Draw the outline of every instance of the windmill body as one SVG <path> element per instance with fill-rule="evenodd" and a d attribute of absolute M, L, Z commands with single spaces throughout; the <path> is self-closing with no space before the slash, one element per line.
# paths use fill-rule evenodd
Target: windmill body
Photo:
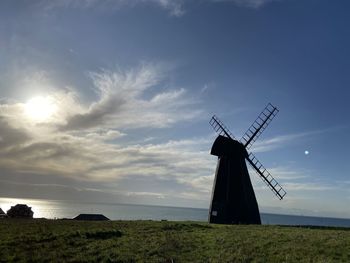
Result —
<path fill-rule="evenodd" d="M 261 224 L 259 209 L 246 164 L 246 160 L 259 175 L 276 196 L 280 199 L 284 197 L 286 193 L 283 189 L 252 153 L 248 153 L 248 149 L 278 112 L 277 108 L 269 104 L 267 106 L 250 127 L 240 141 L 235 140 L 232 134 L 220 120 L 215 116 L 211 119 L 210 123 L 219 134 L 214 143 L 211 150 L 211 154 L 217 156 L 218 160 L 213 187 L 211 204 L 209 211 L 209 222 L 221 224 Z"/>
<path fill-rule="evenodd" d="M 226 137 L 219 135 L 212 146 L 211 154 L 218 156 L 218 161 L 215 179 L 211 205 L 210 209 L 209 222 L 213 223 L 232 224 L 261 224 L 258 206 L 250 179 L 245 161 L 248 155 L 248 154 L 244 146 L 236 140 L 232 140 Z"/>

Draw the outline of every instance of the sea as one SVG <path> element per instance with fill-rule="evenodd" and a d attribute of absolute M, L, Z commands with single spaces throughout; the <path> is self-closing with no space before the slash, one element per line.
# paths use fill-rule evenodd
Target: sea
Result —
<path fill-rule="evenodd" d="M 16 204 L 26 204 L 32 208 L 35 218 L 60 219 L 70 219 L 82 213 L 98 214 L 102 214 L 112 220 L 158 220 L 181 221 L 197 221 L 206 222 L 208 218 L 208 209 L 196 208 L 173 207 L 146 205 L 124 204 L 91 203 L 83 202 L 75 202 L 55 200 L 21 199 L 13 198 L 0 198 L 0 207 L 5 212 Z M 343 227 L 350 227 L 350 219 L 322 217 L 287 215 L 265 213 L 261 213 L 262 224 L 269 225 L 284 225 L 307 226 L 320 226 Z"/>

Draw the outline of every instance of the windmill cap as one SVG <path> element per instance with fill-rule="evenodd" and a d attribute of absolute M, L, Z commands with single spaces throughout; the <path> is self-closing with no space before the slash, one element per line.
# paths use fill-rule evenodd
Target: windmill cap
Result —
<path fill-rule="evenodd" d="M 231 157 L 234 156 L 241 156 L 243 155 L 246 159 L 248 155 L 244 145 L 237 141 L 227 137 L 220 135 L 219 135 L 214 142 L 212 147 L 211 150 L 211 155 L 220 156 L 218 157 L 225 156 Z"/>

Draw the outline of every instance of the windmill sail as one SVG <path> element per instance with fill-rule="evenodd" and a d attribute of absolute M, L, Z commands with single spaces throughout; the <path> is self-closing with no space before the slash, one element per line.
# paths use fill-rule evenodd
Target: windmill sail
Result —
<path fill-rule="evenodd" d="M 253 123 L 248 129 L 240 141 L 246 148 L 248 150 L 266 128 L 279 111 L 279 110 L 270 103 L 269 103 Z"/>
<path fill-rule="evenodd" d="M 250 153 L 249 154 L 247 160 L 254 169 L 258 175 L 259 175 L 274 194 L 275 194 L 281 201 L 286 194 L 285 190 L 280 186 L 280 185 L 272 176 L 260 162 L 255 156 L 254 154 Z"/>
<path fill-rule="evenodd" d="M 218 134 L 232 139 L 236 139 L 235 138 L 231 132 L 229 130 L 223 123 L 216 115 L 213 115 L 213 116 L 209 122 L 209 123 Z"/>

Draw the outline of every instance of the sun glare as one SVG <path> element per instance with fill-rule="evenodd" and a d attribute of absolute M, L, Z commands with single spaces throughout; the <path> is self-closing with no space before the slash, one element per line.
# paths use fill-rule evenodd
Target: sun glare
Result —
<path fill-rule="evenodd" d="M 57 106 L 52 98 L 52 97 L 49 96 L 45 97 L 40 96 L 30 99 L 25 105 L 25 112 L 28 117 L 35 121 L 48 121 L 57 110 Z"/>

